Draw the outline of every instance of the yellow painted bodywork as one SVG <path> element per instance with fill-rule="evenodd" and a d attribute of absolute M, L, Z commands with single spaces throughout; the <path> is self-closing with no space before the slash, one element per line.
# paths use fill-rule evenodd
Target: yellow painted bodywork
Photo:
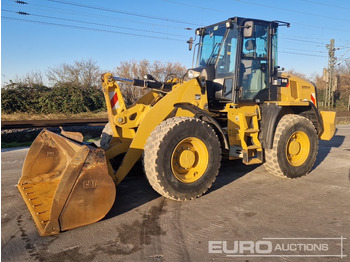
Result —
<path fill-rule="evenodd" d="M 316 90 L 315 86 L 311 83 L 301 78 L 291 74 L 283 73 L 282 72 L 281 77 L 288 78 L 288 85 L 285 87 L 278 87 L 278 100 L 271 103 L 277 103 L 281 106 L 309 106 L 309 102 L 312 102 L 316 108 L 318 107 L 316 97 Z M 336 128 L 335 119 L 336 113 L 332 111 L 320 111 L 321 116 L 323 125 L 323 131 L 319 137 L 322 140 L 330 140 L 334 135 Z"/>
<path fill-rule="evenodd" d="M 324 130 L 320 137 L 323 140 L 329 140 L 334 136 L 336 129 L 335 121 L 336 113 L 337 112 L 329 111 L 320 111 L 323 123 L 323 128 Z"/>
<path fill-rule="evenodd" d="M 235 105 L 231 104 L 231 106 L 226 106 L 225 112 L 227 109 L 228 119 L 228 136 L 230 145 L 242 145 L 242 149 L 247 149 L 247 145 L 244 141 L 244 131 L 249 129 L 249 123 L 245 122 L 245 115 L 250 115 L 257 114 L 260 118 L 260 111 L 258 106 L 254 104 L 248 105 L 250 104 L 242 105 Z"/>
<path fill-rule="evenodd" d="M 227 129 L 230 147 L 239 147 L 242 151 L 242 155 L 235 155 L 229 154 L 229 159 L 234 159 L 243 158 L 243 162 L 246 164 L 255 164 L 262 163 L 262 160 L 257 158 L 257 154 L 262 155 L 262 147 L 260 141 L 258 137 L 260 131 L 259 126 L 259 121 L 261 120 L 261 116 L 260 107 L 255 104 L 244 104 L 240 105 L 234 104 L 227 104 L 225 111 L 227 111 L 228 124 Z M 247 155 L 247 158 L 243 157 Z"/>
<path fill-rule="evenodd" d="M 310 101 L 314 103 L 317 108 L 316 94 L 316 90 L 315 87 L 312 83 L 294 75 L 285 73 L 281 73 L 281 77 L 289 79 L 288 80 L 288 85 L 285 87 L 278 87 L 277 96 L 277 101 L 282 102 L 297 102 Z"/>
<path fill-rule="evenodd" d="M 242 158 L 242 155 L 246 156 L 245 164 L 256 164 L 262 162 L 255 157 L 262 154 L 263 149 L 259 140 L 259 125 L 261 118 L 260 108 L 257 104 L 251 103 L 245 103 L 239 104 L 227 103 L 224 109 L 212 113 L 207 110 L 208 103 L 207 99 L 206 88 L 202 88 L 196 78 L 185 82 L 179 82 L 173 86 L 172 90 L 167 92 L 155 89 L 151 90 L 128 109 L 125 105 L 122 95 L 119 96 L 120 106 L 118 109 L 112 111 L 109 94 L 115 92 L 120 93 L 120 88 L 110 73 L 103 75 L 103 89 L 107 103 L 108 118 L 113 132 L 113 138 L 109 148 L 106 151 L 107 159 L 111 159 L 121 154 L 125 154 L 122 163 L 115 172 L 109 163 L 108 167 L 110 175 L 118 185 L 142 155 L 145 144 L 151 132 L 163 121 L 168 118 L 178 116 L 186 116 L 193 117 L 194 113 L 180 108 L 175 109 L 174 104 L 186 102 L 205 110 L 215 118 L 215 113 L 227 113 L 227 135 L 230 147 L 236 146 L 242 149 L 241 155 L 230 155 L 230 159 Z M 273 103 L 283 107 L 305 107 L 309 106 L 309 101 L 313 102 L 317 108 L 316 93 L 314 85 L 307 81 L 298 77 L 288 74 L 282 74 L 281 77 L 288 78 L 288 86 L 284 87 L 278 87 L 278 94 L 277 101 L 270 101 L 264 103 Z M 330 139 L 334 133 L 334 120 L 332 113 L 321 113 L 324 125 L 324 131 L 320 139 Z M 185 152 L 178 160 L 184 164 L 192 156 L 189 152 Z M 187 157 L 186 161 L 181 159 Z"/>
<path fill-rule="evenodd" d="M 109 171 L 115 182 L 119 184 L 142 155 L 145 144 L 147 139 L 156 126 L 169 117 L 180 116 L 188 116 L 192 117 L 194 114 L 186 110 L 179 109 L 175 110 L 174 104 L 182 102 L 190 103 L 202 109 L 206 108 L 208 102 L 205 88 L 201 87 L 196 79 L 191 80 L 174 85 L 170 93 L 159 90 L 151 90 L 147 94 L 137 101 L 134 105 L 129 108 L 122 106 L 116 110 L 111 109 L 109 93 L 120 90 L 117 82 L 113 80 L 111 74 L 105 74 L 103 77 L 103 89 L 107 104 L 108 118 L 112 128 L 113 134 L 113 139 L 111 143 L 110 148 L 106 150 L 106 155 L 108 159 L 113 158 L 120 154 L 125 153 L 123 160 L 117 171 L 115 173 L 109 164 Z M 118 99 L 122 99 L 121 95 Z"/>

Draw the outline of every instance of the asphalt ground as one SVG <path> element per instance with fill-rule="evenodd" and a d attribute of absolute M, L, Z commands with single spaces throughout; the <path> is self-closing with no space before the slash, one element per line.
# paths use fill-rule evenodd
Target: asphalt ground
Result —
<path fill-rule="evenodd" d="M 117 188 L 117 196 L 114 206 L 104 219 L 96 223 L 64 232 L 54 236 L 40 237 L 23 200 L 15 186 L 20 176 L 24 159 L 28 149 L 3 149 L 1 157 L 1 261 L 171 261 L 339 261 L 350 261 L 350 125 L 340 125 L 332 141 L 319 141 L 319 151 L 315 165 L 311 173 L 304 177 L 291 180 L 279 178 L 269 174 L 262 166 L 245 166 L 239 161 L 223 162 L 219 175 L 211 189 L 204 195 L 196 200 L 181 202 L 172 201 L 159 196 L 149 185 L 140 167 L 136 167 L 132 172 Z"/>

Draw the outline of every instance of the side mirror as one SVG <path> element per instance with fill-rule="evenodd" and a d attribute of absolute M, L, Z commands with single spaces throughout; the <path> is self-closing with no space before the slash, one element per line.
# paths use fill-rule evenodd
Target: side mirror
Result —
<path fill-rule="evenodd" d="M 189 44 L 189 51 L 191 51 L 193 46 L 193 43 L 194 41 L 192 37 L 186 42 Z"/>
<path fill-rule="evenodd" d="M 245 21 L 244 28 L 244 37 L 247 38 L 251 38 L 253 36 L 254 28 L 254 22 L 252 21 L 247 21 L 246 23 Z"/>

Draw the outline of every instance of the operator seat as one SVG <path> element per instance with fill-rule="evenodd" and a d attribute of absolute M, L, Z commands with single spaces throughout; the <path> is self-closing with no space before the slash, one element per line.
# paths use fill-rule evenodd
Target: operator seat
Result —
<path fill-rule="evenodd" d="M 242 67 L 244 68 L 243 73 L 241 85 L 243 88 L 243 95 L 244 99 L 254 99 L 258 92 L 266 87 L 265 80 L 264 82 L 265 77 L 265 73 L 261 70 L 261 66 L 260 61 L 257 57 L 256 50 L 256 43 L 255 39 L 250 39 L 245 42 L 245 48 L 248 52 L 243 54 Z"/>

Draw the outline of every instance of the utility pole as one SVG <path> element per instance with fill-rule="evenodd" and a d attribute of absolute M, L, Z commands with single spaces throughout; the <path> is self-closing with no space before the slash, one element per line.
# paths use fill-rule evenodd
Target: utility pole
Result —
<path fill-rule="evenodd" d="M 328 74 L 328 82 L 325 91 L 325 106 L 329 108 L 333 108 L 334 104 L 334 90 L 336 82 L 335 78 L 335 74 L 334 70 L 336 61 L 335 54 L 334 39 L 330 39 L 330 44 L 325 45 L 328 50 L 328 70 L 327 68 Z"/>

